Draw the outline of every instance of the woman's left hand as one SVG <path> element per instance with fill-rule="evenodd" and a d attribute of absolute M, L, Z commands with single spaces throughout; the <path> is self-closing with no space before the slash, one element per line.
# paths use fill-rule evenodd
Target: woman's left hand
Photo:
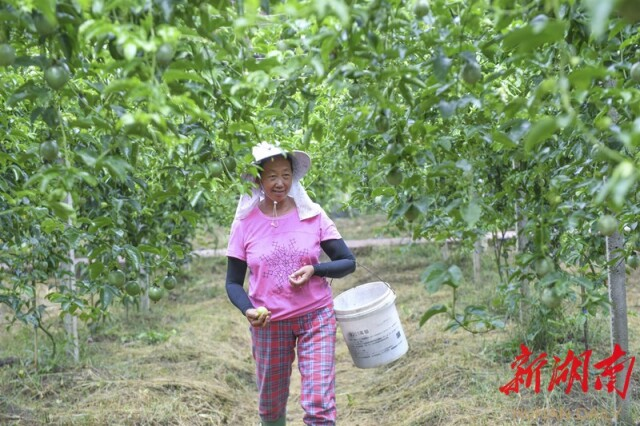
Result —
<path fill-rule="evenodd" d="M 289 277 L 289 283 L 296 287 L 301 286 L 307 283 L 313 275 L 315 271 L 312 265 L 305 265 L 293 273 Z"/>

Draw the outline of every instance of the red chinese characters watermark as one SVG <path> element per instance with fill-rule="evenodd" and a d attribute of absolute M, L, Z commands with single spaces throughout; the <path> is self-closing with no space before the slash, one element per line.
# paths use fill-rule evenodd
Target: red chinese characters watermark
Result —
<path fill-rule="evenodd" d="M 615 344 L 612 355 L 592 365 L 598 372 L 594 386 L 594 390 L 602 390 L 605 386 L 608 393 L 616 392 L 623 400 L 626 396 L 632 372 L 636 357 L 628 357 L 625 351 L 621 349 L 619 345 Z M 566 394 L 570 393 L 574 385 L 579 385 L 581 390 L 585 393 L 589 391 L 589 368 L 592 350 L 588 349 L 578 356 L 570 349 L 565 359 L 553 356 L 554 362 L 547 390 L 551 391 L 564 382 Z M 526 345 L 520 344 L 521 352 L 510 366 L 515 372 L 514 378 L 498 389 L 507 396 L 512 392 L 518 393 L 521 385 L 528 389 L 533 385 L 534 393 L 539 393 L 541 386 L 541 371 L 548 363 L 547 354 L 543 352 L 532 360 L 532 353 Z M 620 372 L 625 372 L 623 385 L 616 388 L 616 377 Z"/>
<path fill-rule="evenodd" d="M 511 370 L 516 369 L 515 378 L 505 385 L 500 387 L 500 391 L 507 395 L 511 392 L 518 393 L 522 384 L 528 389 L 531 385 L 531 381 L 535 378 L 534 390 L 537 394 L 540 390 L 541 373 L 540 369 L 547 364 L 546 353 L 542 353 L 530 363 L 529 360 L 532 354 L 528 347 L 521 343 L 521 355 L 517 356 L 515 360 L 511 365 Z"/>

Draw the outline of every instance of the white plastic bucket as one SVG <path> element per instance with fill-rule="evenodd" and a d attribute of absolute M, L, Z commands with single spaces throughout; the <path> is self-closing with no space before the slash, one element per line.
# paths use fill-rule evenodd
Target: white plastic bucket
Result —
<path fill-rule="evenodd" d="M 408 344 L 395 305 L 396 296 L 387 283 L 379 281 L 360 285 L 342 293 L 334 298 L 334 310 L 344 338 L 354 363 L 358 368 L 371 368 L 381 366 L 396 360 L 406 353 L 408 349 Z"/>

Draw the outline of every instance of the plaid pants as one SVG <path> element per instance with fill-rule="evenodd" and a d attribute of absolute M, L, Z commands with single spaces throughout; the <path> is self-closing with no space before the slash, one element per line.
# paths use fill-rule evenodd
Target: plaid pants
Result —
<path fill-rule="evenodd" d="M 306 425 L 320 426 L 325 425 L 335 425 L 336 417 L 335 394 L 335 363 L 336 321 L 332 305 L 298 317 L 272 322 L 265 327 L 251 327 L 253 354 L 256 364 L 256 372 L 259 397 L 259 414 L 264 421 L 273 421 L 285 416 L 293 362 L 295 358 L 295 350 L 297 345 L 298 366 L 302 381 L 300 403 L 305 412 L 303 420 Z"/>

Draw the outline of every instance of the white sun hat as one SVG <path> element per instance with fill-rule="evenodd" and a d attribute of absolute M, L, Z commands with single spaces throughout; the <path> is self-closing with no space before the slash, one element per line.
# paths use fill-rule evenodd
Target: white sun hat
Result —
<path fill-rule="evenodd" d="M 301 180 L 307 173 L 311 165 L 311 160 L 308 154 L 303 151 L 295 150 L 288 152 L 279 146 L 265 142 L 264 141 L 252 148 L 252 154 L 256 165 L 266 159 L 277 156 L 291 157 L 293 168 L 293 180 Z"/>
<path fill-rule="evenodd" d="M 302 221 L 320 214 L 322 208 L 311 200 L 300 181 L 309 171 L 311 164 L 311 160 L 308 154 L 302 151 L 295 150 L 288 152 L 276 144 L 271 144 L 266 142 L 262 142 L 252 148 L 252 154 L 254 158 L 254 164 L 258 165 L 263 160 L 280 155 L 291 158 L 293 169 L 293 182 L 288 194 L 294 201 L 298 210 L 298 215 Z M 236 220 L 244 219 L 258 204 L 264 198 L 264 194 L 257 185 L 252 190 L 252 194 L 245 194 L 240 197 L 235 215 Z"/>

